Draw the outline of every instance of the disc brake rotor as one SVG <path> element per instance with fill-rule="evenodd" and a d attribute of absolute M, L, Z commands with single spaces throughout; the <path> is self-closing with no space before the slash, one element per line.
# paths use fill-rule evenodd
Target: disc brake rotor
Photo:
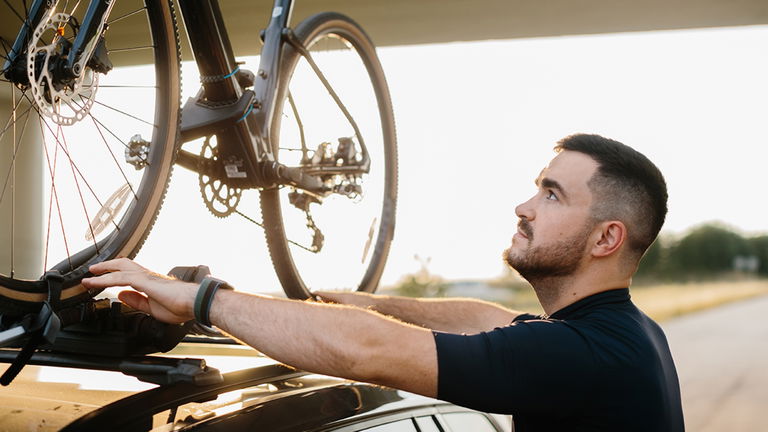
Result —
<path fill-rule="evenodd" d="M 56 13 L 40 23 L 34 31 L 27 50 L 27 74 L 32 94 L 41 114 L 52 119 L 57 125 L 71 125 L 85 118 L 92 106 L 98 85 L 98 74 L 86 67 L 79 76 L 69 80 L 64 80 L 57 75 L 58 63 L 67 56 L 71 45 L 66 35 L 69 28 L 71 34 L 75 30 L 71 23 L 72 17 L 65 13 Z M 51 43 L 45 44 L 48 39 Z"/>

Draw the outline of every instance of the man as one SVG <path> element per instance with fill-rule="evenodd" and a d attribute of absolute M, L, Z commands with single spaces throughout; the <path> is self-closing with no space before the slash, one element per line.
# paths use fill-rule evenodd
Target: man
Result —
<path fill-rule="evenodd" d="M 662 330 L 630 302 L 628 288 L 641 256 L 657 236 L 665 218 L 667 194 L 663 176 L 647 158 L 623 144 L 595 135 L 574 135 L 561 140 L 555 148 L 557 154 L 536 180 L 537 194 L 516 208 L 519 226 L 503 259 L 531 283 L 546 313 L 542 316 L 525 315 L 487 302 L 465 299 L 411 299 L 355 293 L 318 293 L 321 298 L 334 304 L 277 299 L 225 290 L 209 295 L 208 288 L 173 280 L 151 273 L 127 259 L 95 264 L 90 271 L 101 276 L 82 281 L 89 289 L 128 284 L 136 290 L 122 292 L 119 299 L 166 322 L 182 322 L 193 319 L 204 303 L 211 323 L 273 358 L 300 369 L 384 385 L 442 399 L 481 410 L 513 414 L 517 432 L 559 430 L 588 431 L 684 431 L 677 374 Z"/>

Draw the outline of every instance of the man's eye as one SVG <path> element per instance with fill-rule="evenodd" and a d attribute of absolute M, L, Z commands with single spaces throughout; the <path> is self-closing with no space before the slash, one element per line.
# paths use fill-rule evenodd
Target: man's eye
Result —
<path fill-rule="evenodd" d="M 547 194 L 546 199 L 548 200 L 552 200 L 556 201 L 558 199 L 557 197 L 553 191 L 548 191 Z"/>

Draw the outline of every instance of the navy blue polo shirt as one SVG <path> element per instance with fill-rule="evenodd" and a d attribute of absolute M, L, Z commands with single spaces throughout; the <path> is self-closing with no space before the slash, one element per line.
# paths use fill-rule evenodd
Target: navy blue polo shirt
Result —
<path fill-rule="evenodd" d="M 516 432 L 539 431 L 633 431 L 678 432 L 684 431 L 678 376 L 662 329 L 631 302 L 628 289 L 616 289 L 595 294 L 570 305 L 547 317 L 526 314 L 519 316 L 508 326 L 472 335 L 462 335 L 434 332 L 438 359 L 438 398 L 478 410 L 513 415 Z"/>

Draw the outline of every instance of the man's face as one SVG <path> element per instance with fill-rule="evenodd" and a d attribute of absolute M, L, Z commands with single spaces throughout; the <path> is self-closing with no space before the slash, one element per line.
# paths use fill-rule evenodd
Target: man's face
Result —
<path fill-rule="evenodd" d="M 568 150 L 560 152 L 541 173 L 536 180 L 537 193 L 530 199 L 516 207 L 516 214 L 520 219 L 517 232 L 513 236 L 511 245 L 504 253 L 504 260 L 528 280 L 557 276 L 567 276 L 577 270 L 585 255 L 588 238 L 594 226 L 589 216 L 592 196 L 587 183 L 597 169 L 597 163 L 587 155 Z"/>

